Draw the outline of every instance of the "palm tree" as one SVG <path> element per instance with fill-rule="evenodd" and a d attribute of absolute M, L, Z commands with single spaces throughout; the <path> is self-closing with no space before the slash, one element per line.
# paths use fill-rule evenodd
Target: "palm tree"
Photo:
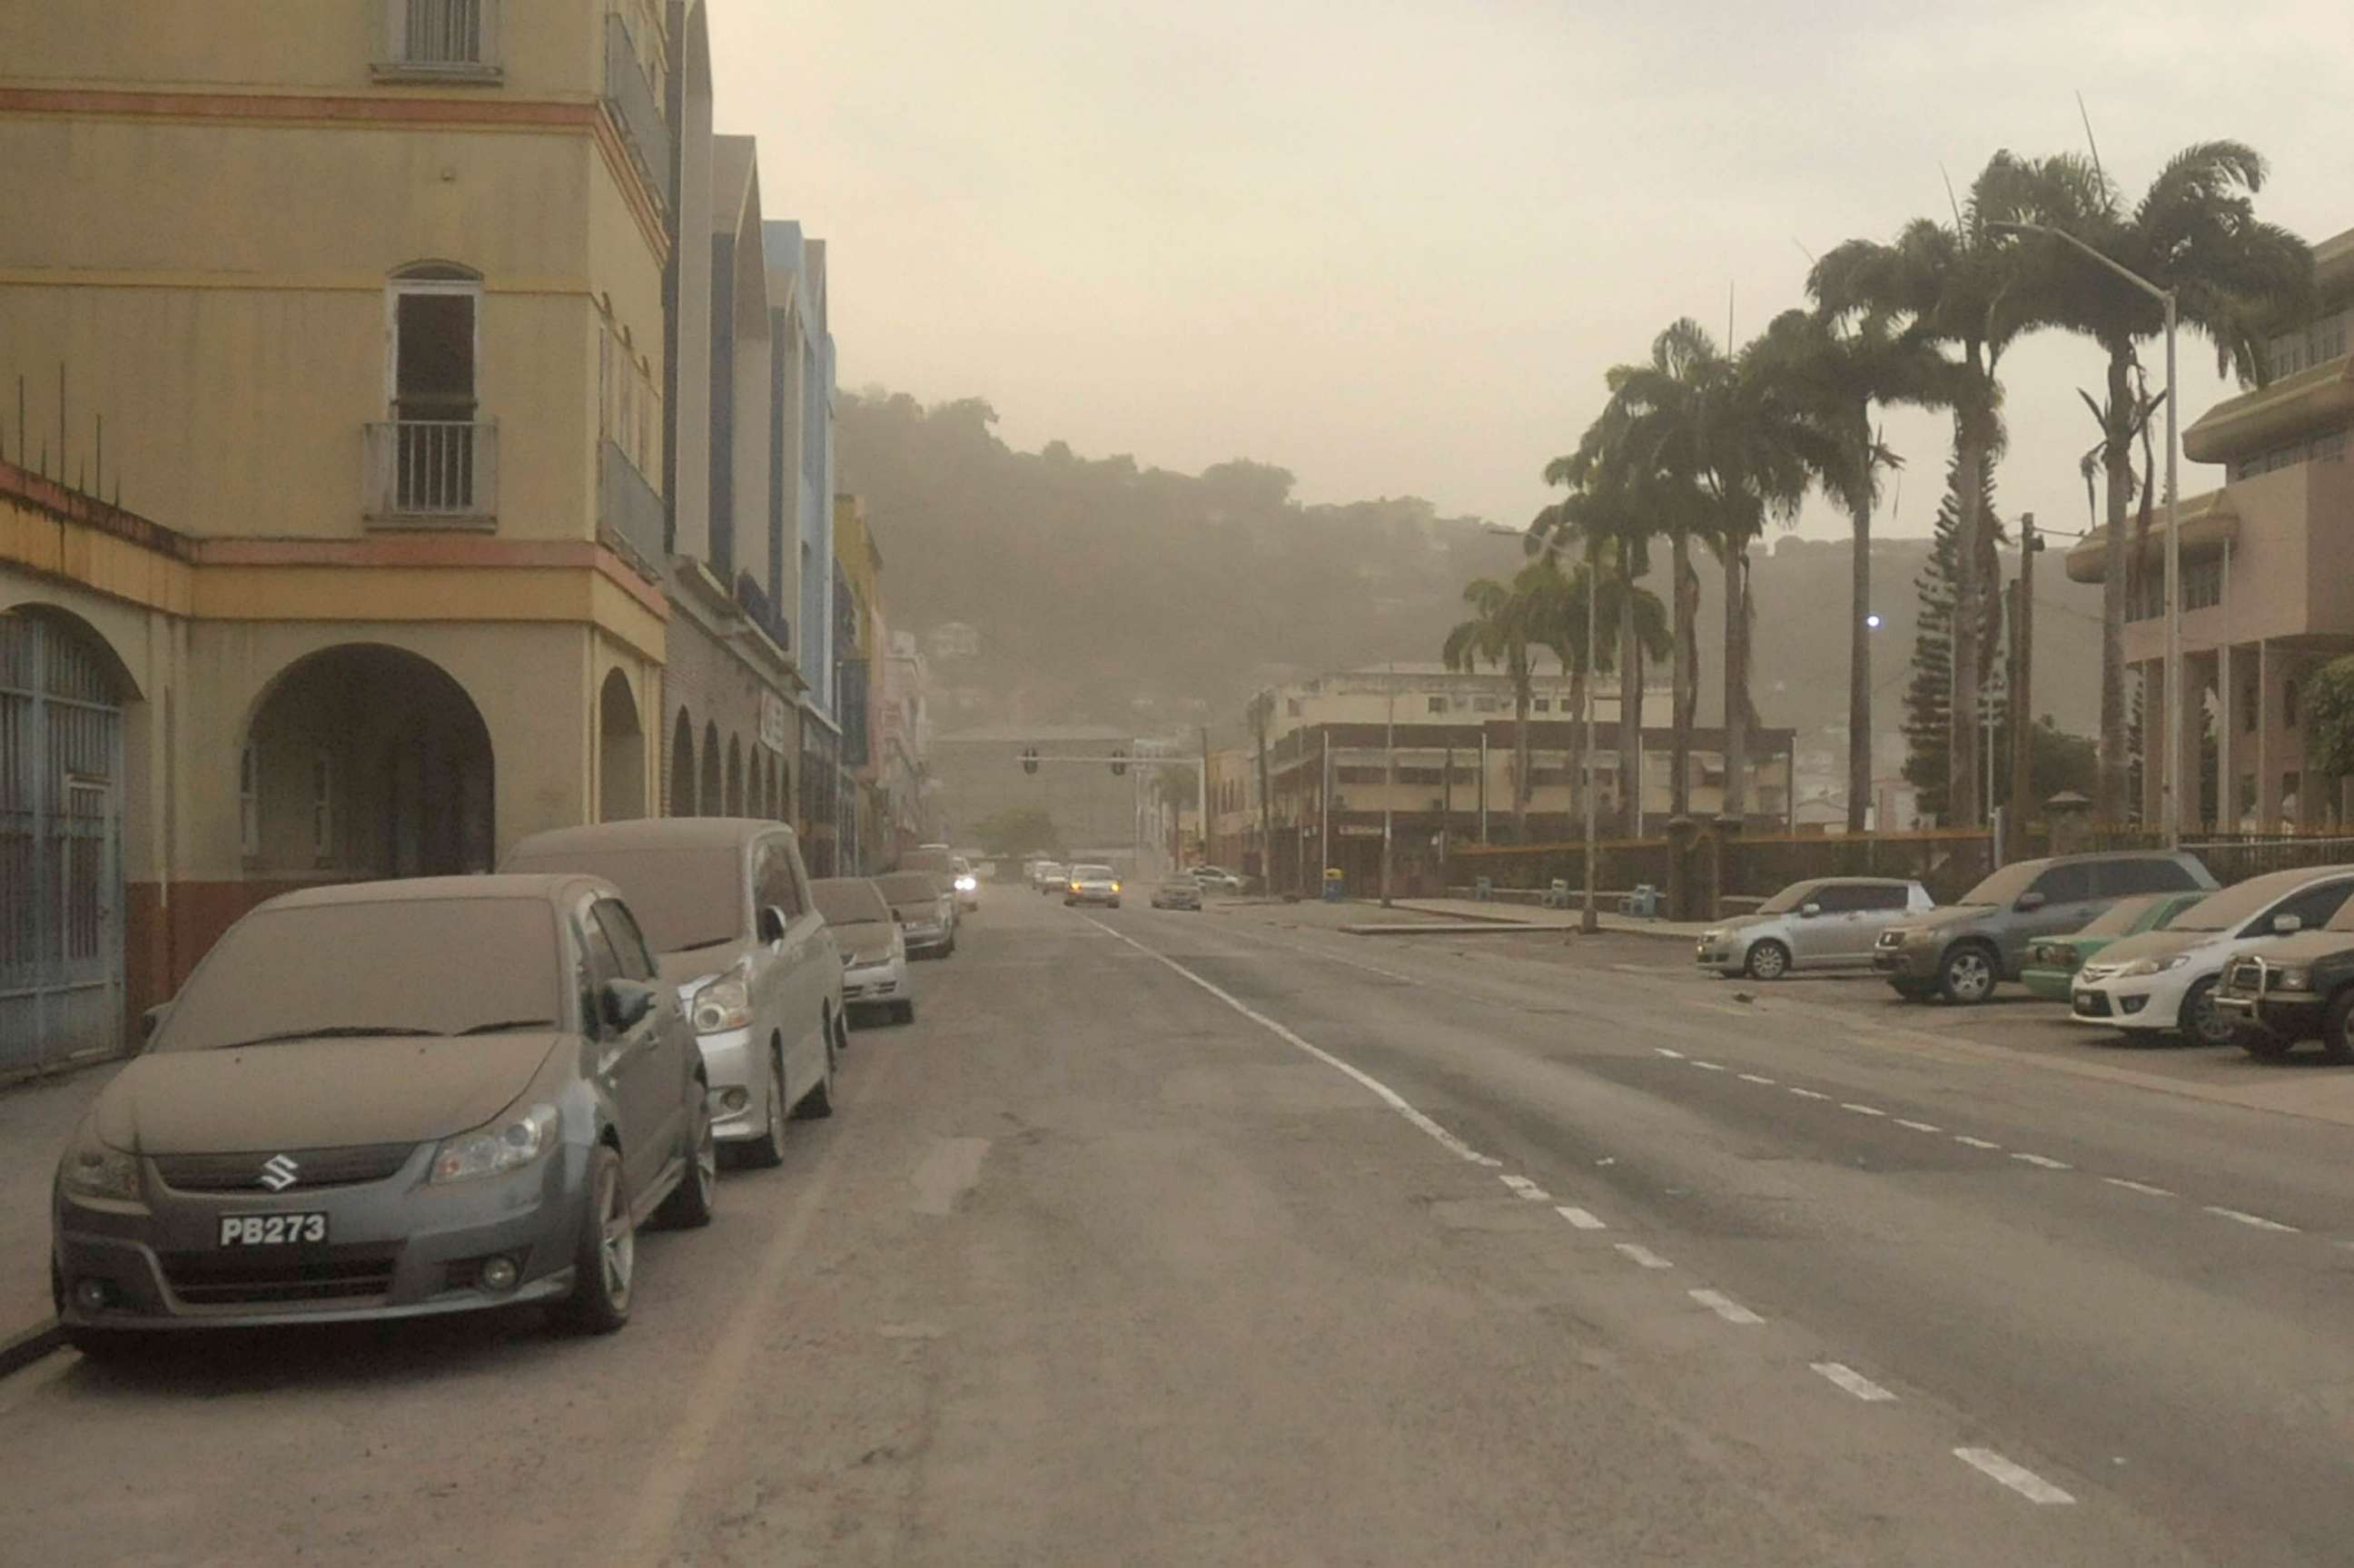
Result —
<path fill-rule="evenodd" d="M 2025 214 L 2062 229 L 2157 287 L 2175 291 L 2179 323 L 2211 342 L 2221 369 L 2261 386 L 2269 375 L 2262 350 L 2267 323 L 2305 305 L 2313 286 L 2312 249 L 2298 235 L 2256 218 L 2253 200 L 2267 177 L 2264 157 L 2244 143 L 2217 141 L 2194 143 L 2174 155 L 2130 208 L 2094 160 L 2061 154 L 2031 166 Z M 2134 493 L 2132 443 L 2149 413 L 2136 391 L 2140 346 L 2164 330 L 2160 302 L 2054 238 L 2030 246 L 2041 275 L 2037 291 L 2049 302 L 2044 320 L 2096 341 L 2107 355 L 2105 396 L 2094 404 L 2103 429 L 2101 454 L 2106 482 L 2099 810 L 2109 821 L 2123 820 L 2128 761 L 2123 650 L 2128 563 L 2138 558 L 2126 538 L 2126 515 Z"/>
<path fill-rule="evenodd" d="M 1532 694 L 1532 648 L 1544 642 L 1543 585 L 1532 574 L 1550 563 L 1541 562 L 1522 568 L 1510 585 L 1484 576 L 1467 584 L 1462 596 L 1473 613 L 1447 634 L 1441 653 L 1447 670 L 1470 672 L 1482 663 L 1504 668 L 1512 690 L 1514 705 L 1514 755 L 1512 808 L 1515 842 L 1527 842 L 1527 809 L 1531 784 L 1528 718 Z"/>

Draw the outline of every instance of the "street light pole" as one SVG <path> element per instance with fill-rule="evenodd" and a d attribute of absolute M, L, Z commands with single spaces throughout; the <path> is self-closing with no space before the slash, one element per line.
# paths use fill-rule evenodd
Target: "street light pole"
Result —
<path fill-rule="evenodd" d="M 1584 804 L 1583 904 L 1579 927 L 1582 934 L 1598 934 L 1597 871 L 1595 842 L 1597 824 L 1594 762 L 1596 736 L 1596 702 L 1598 610 L 1596 586 L 1600 573 L 1589 549 L 1587 564 L 1586 638 L 1583 756 L 1580 760 L 1581 789 Z"/>
<path fill-rule="evenodd" d="M 1394 795 L 1395 780 L 1394 723 L 1396 670 L 1393 660 L 1385 684 L 1387 694 L 1384 810 L 1380 892 L 1381 906 L 1392 907 L 1393 842 L 1394 839 Z"/>

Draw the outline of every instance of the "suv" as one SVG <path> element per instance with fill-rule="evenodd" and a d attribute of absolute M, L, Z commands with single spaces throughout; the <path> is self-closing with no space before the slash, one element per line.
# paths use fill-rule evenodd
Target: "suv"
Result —
<path fill-rule="evenodd" d="M 1955 1004 L 1972 1005 L 1988 1001 L 2000 981 L 2020 980 L 2029 946 L 2037 938 L 2076 932 L 2121 896 L 2218 888 L 2216 879 L 2196 857 L 2178 851 L 2089 853 L 2020 862 L 1996 871 L 1952 906 L 1883 929 L 1873 949 L 1872 966 L 1908 1001 L 1940 994 Z"/>
<path fill-rule="evenodd" d="M 2275 938 L 2232 960 L 2217 986 L 2214 1008 L 2239 1026 L 2238 1041 L 2252 1055 L 2280 1056 L 2303 1041 L 2317 1040 L 2332 1061 L 2354 1062 L 2354 900 L 2348 901 L 2325 927 Z"/>
<path fill-rule="evenodd" d="M 1695 959 L 1702 968 L 1724 976 L 1743 974 L 1766 981 L 1779 979 L 1792 970 L 1869 966 L 1880 931 L 1893 921 L 1930 912 L 1934 902 L 1920 883 L 1882 878 L 1836 877 L 1797 882 L 1767 900 L 1753 914 L 1729 919 L 1711 927 L 1699 939 Z"/>
<path fill-rule="evenodd" d="M 507 855 L 503 873 L 578 873 L 603 877 L 619 888 L 655 955 L 659 977 L 684 1001 L 707 1075 L 715 1136 L 723 1148 L 737 1146 L 760 1166 L 782 1161 L 786 1118 L 830 1116 L 835 1059 L 848 1041 L 843 1011 L 843 965 L 834 936 L 816 908 L 793 831 L 775 821 L 675 817 L 557 829 L 524 839 Z"/>

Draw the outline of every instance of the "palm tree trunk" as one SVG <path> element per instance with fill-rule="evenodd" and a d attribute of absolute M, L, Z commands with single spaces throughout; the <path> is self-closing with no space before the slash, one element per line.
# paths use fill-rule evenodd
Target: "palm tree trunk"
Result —
<path fill-rule="evenodd" d="M 1746 778 L 1747 722 L 1749 707 L 1748 668 L 1746 538 L 1734 535 L 1724 542 L 1725 609 L 1724 778 L 1721 815 L 1736 821 L 1746 817 Z"/>
<path fill-rule="evenodd" d="M 1850 735 L 1847 788 L 1846 828 L 1851 835 L 1864 832 L 1872 779 L 1873 753 L 1871 644 L 1867 617 L 1871 612 L 1872 450 L 1867 414 L 1858 414 L 1854 455 L 1861 479 L 1852 513 L 1850 635 L 1850 669 L 1848 723 Z"/>
<path fill-rule="evenodd" d="M 1621 837 L 1639 837 L 1640 821 L 1642 700 L 1642 663 L 1638 630 L 1634 611 L 1635 589 L 1631 551 L 1620 551 L 1617 616 L 1619 635 L 1620 714 L 1619 756 Z"/>
<path fill-rule="evenodd" d="M 2125 524 L 2132 483 L 2130 426 L 2135 409 L 2129 386 L 2130 347 L 2112 347 L 2108 366 L 2105 449 L 2106 541 L 2102 600 L 2100 737 L 2096 814 L 2103 821 L 2121 824 L 2128 819 L 2129 737 L 2125 683 L 2124 639 L 2131 558 Z"/>
<path fill-rule="evenodd" d="M 1528 671 L 1522 669 L 1514 671 L 1515 739 L 1513 801 L 1514 841 L 1518 843 L 1528 843 L 1528 810 L 1532 791 L 1532 740 L 1528 725 L 1532 697 Z"/>
<path fill-rule="evenodd" d="M 1982 503 L 1988 457 L 1984 423 L 1974 411 L 1966 411 L 1956 418 L 1957 460 L 1961 474 L 1950 641 L 1952 692 L 1949 712 L 1948 826 L 1972 828 L 1982 822 L 1979 745 L 1979 683 L 1983 633 L 1981 531 L 1988 525 Z"/>
<path fill-rule="evenodd" d="M 1679 530 L 1671 535 L 1674 632 L 1671 673 L 1672 777 L 1670 782 L 1670 818 L 1689 816 L 1691 737 L 1697 716 L 1697 621 L 1700 585 L 1691 556 L 1691 539 L 1688 531 Z"/>

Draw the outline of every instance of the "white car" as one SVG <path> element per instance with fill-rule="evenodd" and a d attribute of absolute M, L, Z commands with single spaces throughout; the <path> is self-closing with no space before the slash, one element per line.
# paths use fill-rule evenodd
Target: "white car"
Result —
<path fill-rule="evenodd" d="M 811 885 L 814 901 L 834 933 L 841 953 L 844 1008 L 854 1013 L 881 1010 L 900 1024 L 913 1022 L 917 1012 L 909 976 L 907 936 L 892 907 L 875 880 L 848 877 L 819 880 Z"/>
<path fill-rule="evenodd" d="M 1205 895 L 1214 892 L 1234 894 L 1240 894 L 1245 888 L 1244 880 L 1235 873 L 1214 865 L 1202 865 L 1194 868 L 1192 874 Z"/>
<path fill-rule="evenodd" d="M 2077 973 L 2072 985 L 2072 1015 L 2076 1022 L 2139 1034 L 2178 1032 L 2195 1043 L 2220 1046 L 2234 1040 L 2238 1021 L 2214 1008 L 2214 993 L 2221 976 L 2231 960 L 2271 939 L 2325 926 L 2354 893 L 2354 864 L 2272 872 L 2211 895 L 2180 914 L 2167 928 L 2122 940 L 2105 948 Z"/>
<path fill-rule="evenodd" d="M 961 910 L 978 911 L 980 905 L 979 880 L 976 871 L 965 856 L 954 856 L 952 884 L 957 904 Z"/>

